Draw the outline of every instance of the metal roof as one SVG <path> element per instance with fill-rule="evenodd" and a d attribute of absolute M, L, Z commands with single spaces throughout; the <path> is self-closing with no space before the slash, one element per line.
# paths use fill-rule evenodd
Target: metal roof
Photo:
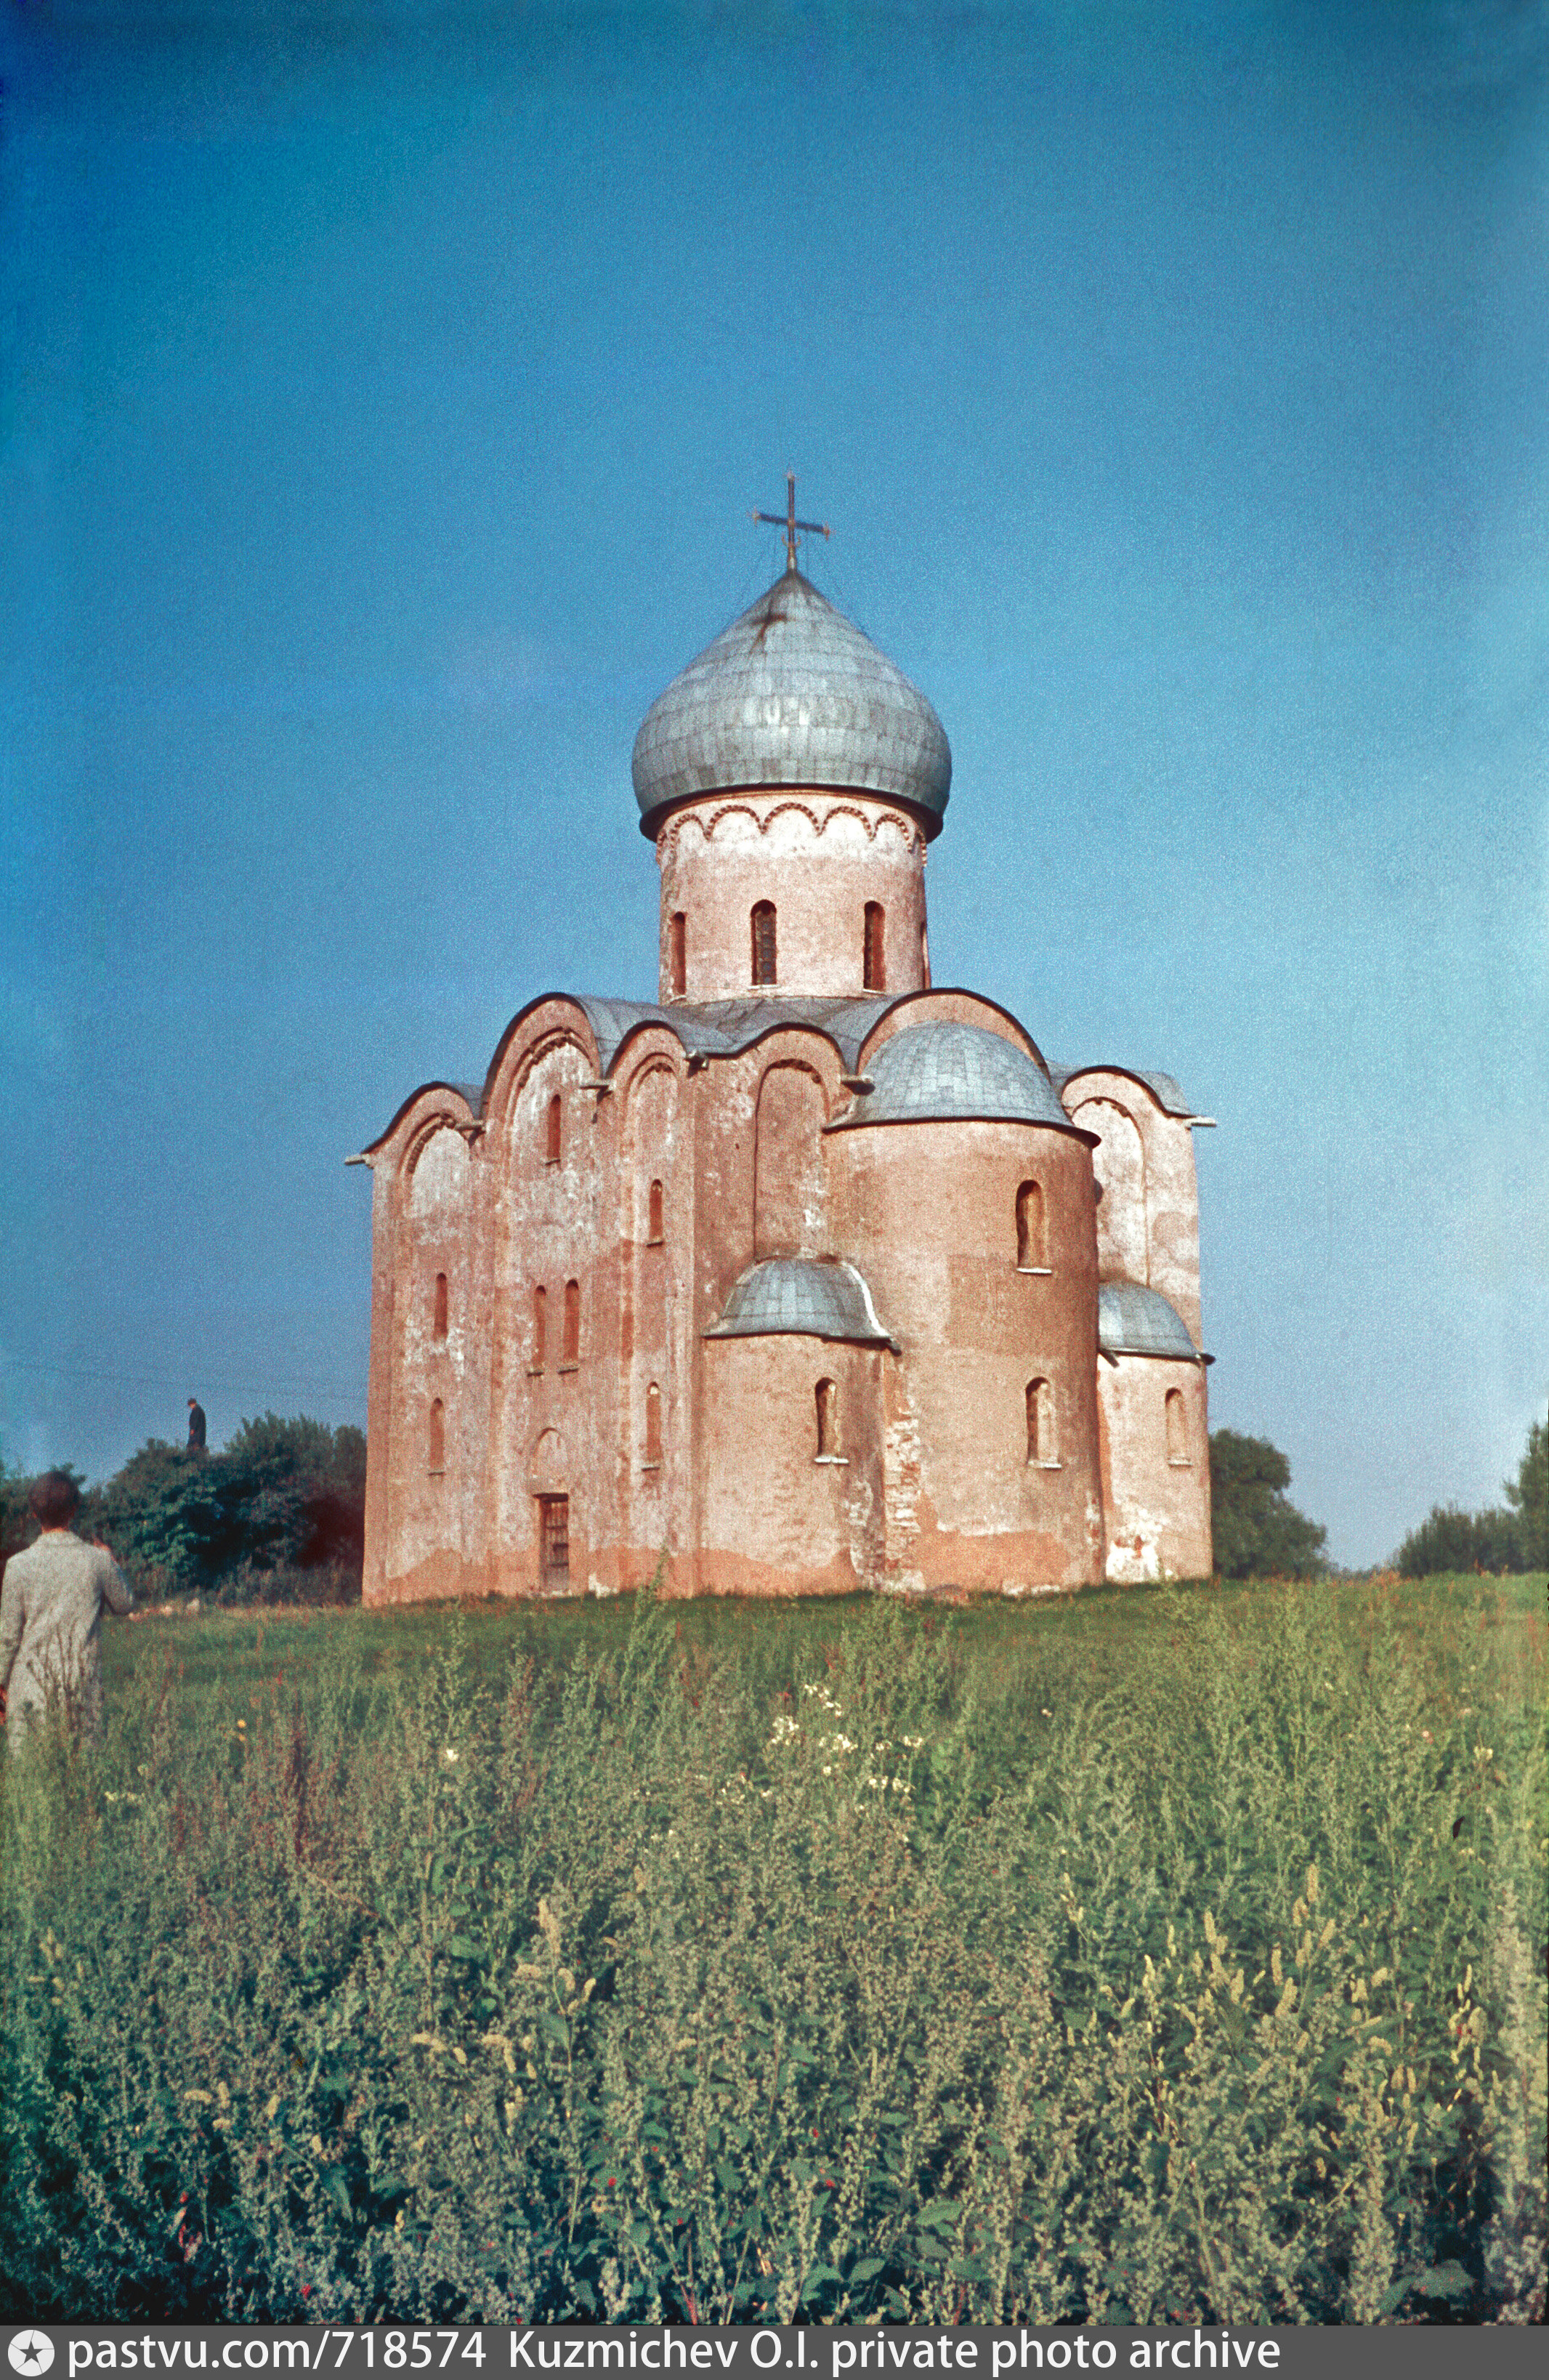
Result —
<path fill-rule="evenodd" d="M 1149 1088 L 1165 1113 L 1191 1120 L 1194 1112 L 1176 1079 L 1168 1074 L 1103 1062 L 1076 1067 L 1050 1065 L 1050 1076 L 1056 1091 L 1062 1095 L 1068 1083 L 1080 1075 L 1102 1072 L 1121 1074 L 1140 1082 Z"/>
<path fill-rule="evenodd" d="M 897 1030 L 866 1062 L 873 1090 L 860 1095 L 825 1128 L 831 1132 L 865 1125 L 955 1118 L 1021 1121 L 1070 1131 L 1072 1127 L 1042 1069 L 1020 1049 L 987 1028 L 940 1018 Z"/>
<path fill-rule="evenodd" d="M 668 1005 L 576 996 L 576 1004 L 584 1008 L 598 1042 L 600 1071 L 607 1075 L 626 1036 L 637 1026 L 656 1023 L 673 1032 L 687 1053 L 731 1057 L 780 1027 L 813 1026 L 828 1034 L 839 1050 L 846 1072 L 855 1071 L 861 1045 L 880 1017 L 904 994 L 890 997 L 749 997 L 706 1002 L 677 1002 Z"/>
<path fill-rule="evenodd" d="M 1101 1283 L 1098 1293 L 1098 1340 L 1100 1351 L 1112 1354 L 1130 1354 L 1196 1362 L 1203 1360 L 1183 1321 L 1165 1296 L 1149 1287 L 1125 1281 Z"/>
<path fill-rule="evenodd" d="M 867 1284 L 855 1267 L 842 1261 L 784 1257 L 760 1260 L 742 1275 L 731 1292 L 720 1319 L 702 1335 L 709 1339 L 777 1335 L 806 1335 L 831 1341 L 868 1344 L 896 1344 L 877 1317 Z"/>
<path fill-rule="evenodd" d="M 924 815 L 927 834 L 937 832 L 949 797 L 952 763 L 946 736 L 931 703 L 867 638 L 797 571 L 788 570 L 763 597 L 717 637 L 656 698 L 638 732 L 633 753 L 633 779 L 645 832 L 655 833 L 660 812 L 675 802 L 721 789 L 806 784 L 866 792 L 903 801 Z"/>

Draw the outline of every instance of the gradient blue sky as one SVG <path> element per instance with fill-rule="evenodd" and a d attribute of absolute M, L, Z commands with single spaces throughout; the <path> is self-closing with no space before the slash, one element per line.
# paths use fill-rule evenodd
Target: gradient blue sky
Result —
<path fill-rule="evenodd" d="M 201 1395 L 215 1439 L 264 1408 L 363 1421 L 369 1329 L 369 1174 L 343 1167 L 423 1078 L 480 1076 L 505 1019 L 542 988 L 654 993 L 657 877 L 629 790 L 631 739 L 649 699 L 781 566 L 780 540 L 746 513 L 781 503 L 786 465 L 834 539 L 808 553 L 813 577 L 932 697 L 955 754 L 951 807 L 928 871 L 935 969 L 1010 1005 L 1053 1059 L 1168 1067 L 1220 1129 L 1197 1135 L 1213 1420 L 1274 1438 L 1338 1560 L 1380 1560 L 1434 1500 L 1494 1501 L 1549 1392 L 1549 855 L 1544 772 L 1549 332 L 1549 8 L 1543 0 L 974 7 L 45 6 L 6 11 L 0 128 L 0 754 L 5 912 L 0 1442 L 12 1461 L 107 1471 Z"/>

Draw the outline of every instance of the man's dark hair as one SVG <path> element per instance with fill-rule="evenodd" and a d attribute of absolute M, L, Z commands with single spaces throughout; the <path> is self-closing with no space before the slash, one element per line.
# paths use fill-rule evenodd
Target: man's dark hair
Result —
<path fill-rule="evenodd" d="M 44 1530 L 67 1526 L 79 1508 L 80 1495 L 77 1485 L 67 1472 L 51 1470 L 40 1475 L 31 1485 L 29 1499 L 31 1511 Z"/>

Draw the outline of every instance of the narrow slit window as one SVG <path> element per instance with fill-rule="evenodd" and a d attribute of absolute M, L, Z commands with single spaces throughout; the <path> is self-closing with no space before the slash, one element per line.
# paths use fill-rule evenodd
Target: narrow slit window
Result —
<path fill-rule="evenodd" d="M 885 929 L 885 912 L 882 905 L 869 901 L 865 907 L 864 932 L 864 989 L 869 991 L 880 991 L 886 989 L 884 933 Z"/>
<path fill-rule="evenodd" d="M 580 1288 L 577 1281 L 572 1279 L 565 1285 L 563 1362 L 573 1365 L 578 1362 L 580 1328 Z"/>
<path fill-rule="evenodd" d="M 660 1465 L 661 1458 L 661 1398 L 659 1385 L 653 1381 L 647 1388 L 646 1404 L 645 1463 L 649 1466 Z"/>
<path fill-rule="evenodd" d="M 549 1163 L 560 1163 L 562 1153 L 562 1124 L 563 1110 L 561 1095 L 555 1093 L 548 1103 L 546 1125 L 546 1159 Z"/>
<path fill-rule="evenodd" d="M 545 1590 L 557 1591 L 568 1586 L 570 1572 L 569 1558 L 568 1496 L 557 1495 L 539 1498 L 540 1584 Z"/>
<path fill-rule="evenodd" d="M 428 1468 L 432 1473 L 443 1472 L 445 1465 L 445 1428 L 443 1402 L 438 1399 L 432 1402 L 430 1409 L 428 1431 Z"/>
<path fill-rule="evenodd" d="M 835 1382 L 826 1377 L 817 1383 L 815 1393 L 817 1446 L 817 1451 L 819 1459 L 834 1458 L 838 1453 L 838 1393 Z"/>
<path fill-rule="evenodd" d="M 647 1245 L 660 1245 L 664 1238 L 664 1207 L 663 1185 L 660 1180 L 652 1180 L 648 1194 Z"/>
<path fill-rule="evenodd" d="M 777 981 L 776 911 L 773 903 L 763 901 L 756 905 L 751 913 L 752 942 L 752 980 L 755 986 L 774 986 Z"/>
<path fill-rule="evenodd" d="M 686 990 L 686 914 L 680 911 L 672 914 L 670 922 L 670 974 L 672 990 L 674 995 L 683 996 Z"/>
<path fill-rule="evenodd" d="M 1186 1465 L 1190 1463 L 1185 1402 L 1182 1390 L 1175 1388 L 1167 1392 L 1165 1409 L 1167 1453 L 1169 1463 Z"/>
<path fill-rule="evenodd" d="M 533 1327 L 532 1357 L 533 1368 L 542 1370 L 546 1354 L 546 1290 L 541 1286 L 535 1289 L 533 1296 Z"/>
<path fill-rule="evenodd" d="M 433 1337 L 438 1342 L 444 1342 L 448 1333 L 448 1281 L 444 1271 L 435 1275 L 433 1304 Z"/>
<path fill-rule="evenodd" d="M 1016 1203 L 1017 1262 L 1019 1269 L 1025 1270 L 1047 1269 L 1044 1196 L 1038 1182 L 1027 1181 L 1019 1187 Z"/>
<path fill-rule="evenodd" d="M 1058 1462 L 1055 1408 L 1051 1383 L 1046 1378 L 1037 1378 L 1027 1384 L 1026 1395 L 1027 1460 L 1032 1463 L 1053 1467 Z"/>

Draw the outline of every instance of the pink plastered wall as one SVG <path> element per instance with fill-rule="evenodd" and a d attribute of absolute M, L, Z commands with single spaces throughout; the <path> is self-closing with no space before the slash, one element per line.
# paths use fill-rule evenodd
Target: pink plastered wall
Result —
<path fill-rule="evenodd" d="M 1212 1549 L 1206 1389 L 1204 1366 L 1142 1355 L 1121 1355 L 1098 1362 L 1097 1381 L 1102 1429 L 1103 1491 L 1107 1519 L 1106 1576 L 1125 1585 L 1163 1577 L 1195 1578 L 1212 1573 Z M 1180 1399 L 1180 1424 L 1168 1432 L 1168 1396 Z"/>
<path fill-rule="evenodd" d="M 657 839 L 660 878 L 660 999 L 673 1000 L 672 918 L 684 917 L 685 998 L 696 1002 L 744 996 L 753 988 L 752 913 L 756 903 L 771 902 L 776 909 L 777 990 L 816 995 L 860 995 L 864 990 L 865 907 L 869 902 L 882 906 L 885 990 L 918 990 L 925 982 L 925 838 L 918 825 L 895 805 L 860 795 L 791 788 L 778 793 L 722 795 L 686 806 L 671 818 Z"/>

